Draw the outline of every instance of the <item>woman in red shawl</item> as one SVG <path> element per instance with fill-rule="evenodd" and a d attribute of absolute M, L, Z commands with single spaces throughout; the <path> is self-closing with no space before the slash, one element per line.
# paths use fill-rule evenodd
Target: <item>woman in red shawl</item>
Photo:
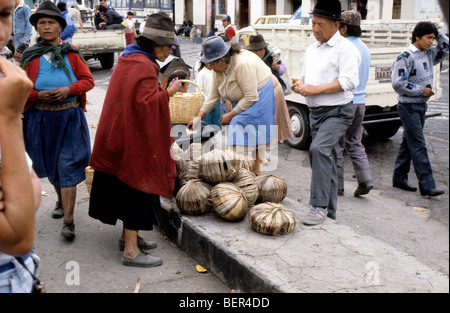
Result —
<path fill-rule="evenodd" d="M 146 267 L 162 265 L 162 260 L 143 251 L 156 247 L 156 243 L 143 240 L 138 234 L 138 230 L 151 230 L 158 221 L 158 213 L 160 209 L 160 196 L 172 198 L 176 173 L 175 162 L 169 154 L 173 143 L 168 99 L 181 89 L 181 81 L 174 80 L 165 91 L 158 80 L 159 68 L 155 60 L 163 61 L 171 54 L 173 44 L 178 45 L 174 40 L 172 20 L 166 15 L 161 13 L 154 13 L 147 19 L 144 32 L 136 40 L 136 44 L 128 45 L 119 59 L 110 81 L 103 107 L 93 148 L 90 165 L 95 171 L 92 185 L 89 209 L 89 215 L 107 224 L 115 225 L 117 219 L 122 220 L 124 226 L 122 237 L 119 241 L 119 248 L 124 250 L 122 260 L 123 265 Z"/>

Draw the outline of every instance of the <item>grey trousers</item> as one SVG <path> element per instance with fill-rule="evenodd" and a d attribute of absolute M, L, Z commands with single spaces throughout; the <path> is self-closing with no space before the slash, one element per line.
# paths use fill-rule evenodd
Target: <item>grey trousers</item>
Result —
<path fill-rule="evenodd" d="M 309 155 L 312 174 L 311 182 L 310 203 L 313 206 L 327 207 L 329 218 L 336 219 L 338 179 L 337 172 L 337 157 L 336 146 L 341 137 L 345 134 L 348 128 L 352 124 L 354 113 L 354 107 L 351 102 L 344 105 L 327 107 L 323 107 L 318 110 L 310 111 L 310 124 L 312 136 L 312 142 L 309 151 Z"/>
<path fill-rule="evenodd" d="M 361 142 L 363 131 L 362 123 L 365 115 L 365 104 L 353 104 L 355 111 L 353 121 L 343 137 L 339 141 L 337 147 L 337 160 L 338 182 L 338 189 L 344 189 L 344 150 L 351 160 L 358 184 L 372 179 L 368 160 L 365 148 Z"/>

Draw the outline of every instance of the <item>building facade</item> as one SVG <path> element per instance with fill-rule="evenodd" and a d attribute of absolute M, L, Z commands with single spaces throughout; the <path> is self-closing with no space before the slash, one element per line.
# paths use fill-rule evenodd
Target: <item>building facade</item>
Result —
<path fill-rule="evenodd" d="M 222 28 L 222 24 L 221 20 L 223 16 L 230 15 L 232 24 L 236 29 L 240 29 L 252 24 L 257 18 L 263 15 L 291 15 L 302 5 L 302 18 L 308 19 L 310 10 L 311 12 L 318 0 L 214 0 L 173 0 L 173 6 L 174 20 L 175 24 L 179 25 L 188 20 L 192 21 L 195 27 L 202 30 L 204 35 L 208 33 L 213 27 L 217 27 L 221 32 Z M 342 10 L 353 9 L 358 10 L 361 14 L 363 19 L 370 20 L 411 19 L 417 19 L 426 20 L 432 18 L 439 18 L 444 19 L 444 15 L 438 0 L 341 0 Z M 447 31 L 448 27 L 447 25 L 444 31 Z"/>

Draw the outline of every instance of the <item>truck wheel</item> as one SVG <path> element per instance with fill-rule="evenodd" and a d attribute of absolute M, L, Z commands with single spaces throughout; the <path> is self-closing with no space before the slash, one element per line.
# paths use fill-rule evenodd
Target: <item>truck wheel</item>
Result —
<path fill-rule="evenodd" d="M 309 112 L 304 108 L 294 104 L 288 104 L 288 109 L 291 121 L 292 129 L 295 137 L 287 140 L 287 144 L 291 147 L 302 150 L 308 150 L 311 142 L 311 135 L 309 121 Z"/>
<path fill-rule="evenodd" d="M 387 139 L 395 135 L 400 127 L 400 124 L 397 122 L 386 122 L 384 123 L 377 123 L 364 125 L 364 127 L 367 132 L 371 138 L 384 140 L 382 139 Z"/>
<path fill-rule="evenodd" d="M 113 67 L 114 63 L 114 53 L 105 53 L 98 56 L 100 62 L 103 69 L 110 69 Z"/>

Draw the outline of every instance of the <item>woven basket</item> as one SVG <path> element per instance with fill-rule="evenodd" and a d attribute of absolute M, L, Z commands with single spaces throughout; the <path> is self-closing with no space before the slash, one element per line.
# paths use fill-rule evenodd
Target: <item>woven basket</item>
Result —
<path fill-rule="evenodd" d="M 180 80 L 186 83 L 190 83 L 196 86 L 200 93 L 181 93 L 179 92 L 172 96 L 169 101 L 169 105 L 171 120 L 171 124 L 188 124 L 193 118 L 197 116 L 203 104 L 204 99 L 204 95 L 200 87 L 195 82 L 188 80 Z"/>
<path fill-rule="evenodd" d="M 85 169 L 85 174 L 86 178 L 85 183 L 86 181 L 87 190 L 89 194 L 91 193 L 92 181 L 93 181 L 94 169 L 89 166 L 88 165 Z"/>

